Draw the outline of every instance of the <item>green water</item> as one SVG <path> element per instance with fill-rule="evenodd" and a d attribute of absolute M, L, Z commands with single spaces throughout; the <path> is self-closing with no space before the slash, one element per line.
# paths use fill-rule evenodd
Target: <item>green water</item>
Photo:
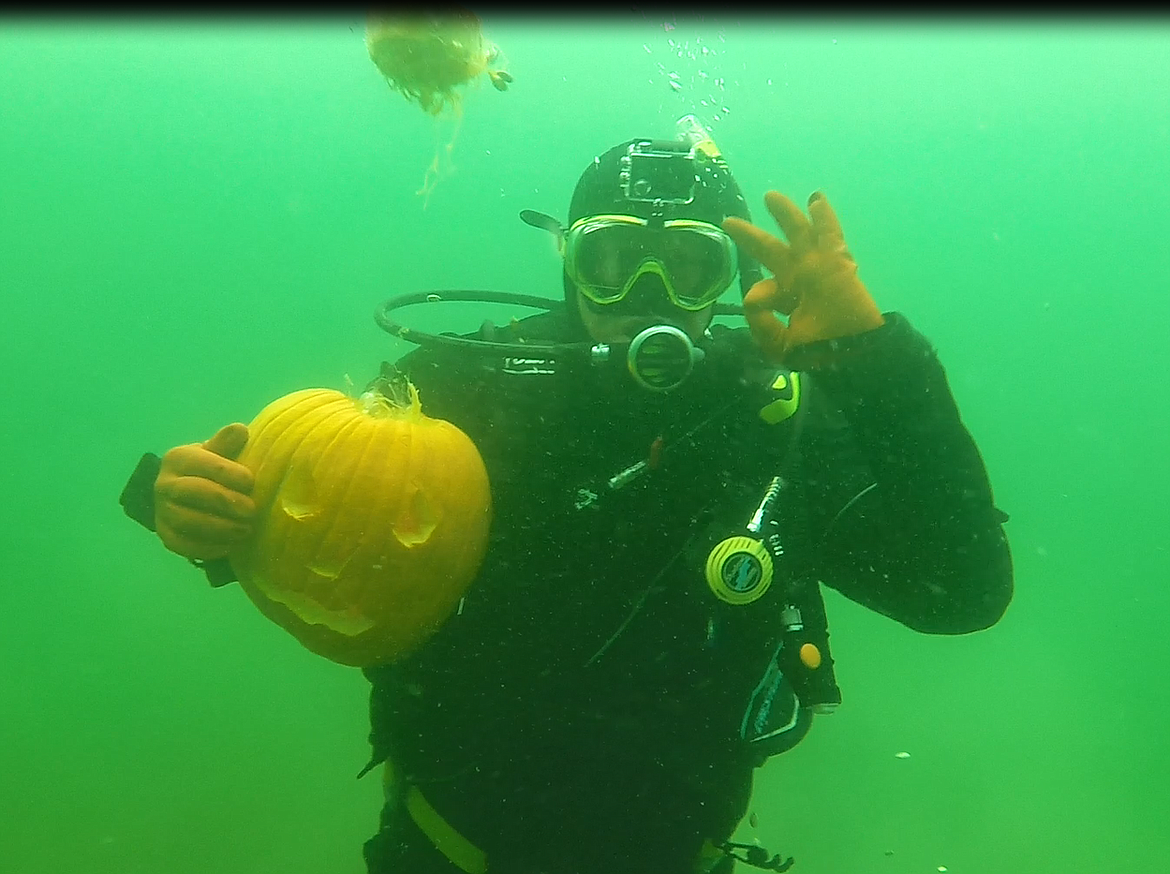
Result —
<path fill-rule="evenodd" d="M 1004 622 L 989 632 L 959 639 L 920 636 L 833 596 L 829 605 L 845 706 L 759 777 L 754 836 L 797 857 L 799 874 L 1152 872 L 1170 855 L 1170 704 L 1162 686 L 1170 664 L 1170 525 L 1166 343 L 1170 333 L 1170 21 L 682 21 L 670 31 L 654 15 L 617 22 L 484 20 L 517 81 L 506 95 L 483 84 L 469 92 L 450 168 L 426 204 L 415 193 L 437 147 L 452 135 L 387 88 L 364 53 L 361 21 L 0 21 L 0 293 L 3 304 L 3 546 L 0 564 L 0 872 L 358 874 L 361 841 L 375 830 L 379 786 L 352 778 L 366 760 L 365 683 L 357 672 L 316 659 L 260 616 L 236 587 L 211 592 L 197 573 L 120 515 L 115 498 L 140 453 L 202 439 L 293 388 L 361 383 L 403 348 L 377 329 L 370 314 L 381 298 L 405 290 L 471 286 L 559 296 L 560 266 L 547 238 L 516 219 L 524 207 L 564 216 L 575 178 L 595 154 L 631 136 L 668 136 L 684 111 L 705 114 L 762 224 L 764 190 L 830 196 L 867 282 L 882 308 L 902 311 L 937 344 L 1010 522 L 1019 592 Z M 424 314 L 420 326 L 467 331 L 484 316 L 473 308 Z"/>

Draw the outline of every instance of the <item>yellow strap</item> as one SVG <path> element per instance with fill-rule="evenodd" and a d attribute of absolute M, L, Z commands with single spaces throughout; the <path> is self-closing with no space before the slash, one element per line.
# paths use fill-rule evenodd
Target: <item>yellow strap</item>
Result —
<path fill-rule="evenodd" d="M 706 839 L 696 860 L 693 874 L 710 874 L 718 864 L 726 859 L 727 854 L 716 846 L 711 840 Z"/>
<path fill-rule="evenodd" d="M 431 841 L 435 847 L 455 865 L 466 874 L 484 874 L 487 870 L 487 855 L 463 836 L 434 809 L 416 786 L 412 786 L 407 790 L 405 802 L 407 810 L 418 827 Z"/>
<path fill-rule="evenodd" d="M 764 421 L 769 424 L 776 424 L 793 416 L 796 412 L 800 403 L 801 389 L 800 376 L 799 372 L 781 372 L 777 376 L 771 387 L 779 396 L 760 410 L 759 414 Z"/>

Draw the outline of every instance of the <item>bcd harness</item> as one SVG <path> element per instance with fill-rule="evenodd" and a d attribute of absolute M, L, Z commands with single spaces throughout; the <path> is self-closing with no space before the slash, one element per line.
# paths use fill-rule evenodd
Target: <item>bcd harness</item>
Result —
<path fill-rule="evenodd" d="M 731 607 L 751 604 L 776 585 L 782 595 L 782 635 L 748 700 L 740 724 L 739 734 L 759 766 L 769 757 L 792 748 L 808 732 L 814 713 L 830 713 L 842 700 L 833 673 L 824 608 L 817 580 L 796 578 L 782 523 L 783 509 L 791 488 L 788 478 L 772 476 L 750 519 L 745 520 L 744 532 L 724 539 L 711 550 L 706 563 L 706 580 L 713 596 Z M 386 760 L 385 782 L 388 803 L 400 803 L 419 829 L 452 864 L 468 874 L 488 871 L 487 853 L 468 840 L 431 805 L 418 786 L 397 778 L 392 761 Z M 656 468 L 676 444 L 691 439 L 731 404 L 721 406 L 689 430 L 667 441 L 660 437 L 650 445 L 647 455 L 588 488 L 577 489 L 576 507 L 583 510 Z M 788 455 L 798 443 L 801 426 L 801 374 L 783 370 L 773 376 L 767 401 L 758 411 L 761 420 L 770 425 L 789 422 L 794 429 Z M 771 855 L 758 846 L 708 840 L 695 870 L 711 870 L 720 859 L 730 857 L 764 870 L 785 871 L 793 860 Z M 626 627 L 632 614 L 594 657 L 598 657 Z M 372 760 L 362 774 L 378 763 Z"/>

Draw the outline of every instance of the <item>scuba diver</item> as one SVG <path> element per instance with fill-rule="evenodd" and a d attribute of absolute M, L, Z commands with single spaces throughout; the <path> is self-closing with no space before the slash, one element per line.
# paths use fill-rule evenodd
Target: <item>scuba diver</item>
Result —
<path fill-rule="evenodd" d="M 466 291 L 407 296 L 378 310 L 381 327 L 421 344 L 396 362 L 383 364 L 378 380 L 411 380 L 431 417 L 450 420 L 473 439 L 489 472 L 495 514 L 486 559 L 458 610 L 415 654 L 369 669 L 372 756 L 362 774 L 381 766 L 385 788 L 380 830 L 363 848 L 370 873 L 451 874 L 728 874 L 734 867 L 786 871 L 792 857 L 730 840 L 748 807 L 755 768 L 790 748 L 840 703 L 821 586 L 926 634 L 965 634 L 995 625 L 1013 597 L 1012 559 L 983 462 L 963 423 L 935 351 L 900 313 L 881 313 L 859 276 L 834 210 L 820 192 L 809 198 L 807 212 L 776 191 L 764 198 L 785 239 L 757 227 L 725 160 L 708 137 L 689 135 L 676 140 L 633 139 L 611 148 L 588 164 L 573 193 L 566 221 L 525 210 L 523 221 L 554 236 L 563 258 L 563 301 Z M 127 514 L 157 533 L 166 547 L 203 567 L 214 585 L 234 579 L 224 555 L 250 532 L 252 476 L 236 459 L 247 438 L 247 426 L 233 423 L 207 441 L 144 457 L 121 498 Z M 434 300 L 501 300 L 543 307 L 547 311 L 465 336 L 412 332 L 394 320 L 396 308 Z M 715 316 L 742 311 L 717 301 L 738 279 L 748 327 L 722 325 Z"/>

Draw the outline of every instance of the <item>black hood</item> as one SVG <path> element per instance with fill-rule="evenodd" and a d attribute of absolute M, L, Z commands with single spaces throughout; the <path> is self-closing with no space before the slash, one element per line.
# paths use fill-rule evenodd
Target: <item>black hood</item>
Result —
<path fill-rule="evenodd" d="M 707 222 L 719 226 L 725 217 L 736 216 L 750 222 L 751 218 L 745 198 L 726 164 L 721 158 L 711 159 L 699 152 L 695 166 L 697 180 L 692 201 L 686 204 L 655 204 L 627 199 L 621 183 L 621 161 L 633 143 L 651 143 L 655 146 L 674 149 L 687 148 L 678 141 L 655 141 L 645 138 L 635 138 L 617 145 L 595 158 L 580 176 L 571 198 L 567 226 L 585 216 L 601 214 L 616 214 L 650 218 L 653 212 L 666 220 L 687 219 Z M 762 277 L 758 263 L 741 251 L 738 255 L 741 295 Z M 576 287 L 566 273 L 562 276 L 569 319 L 584 333 L 576 302 Z"/>

